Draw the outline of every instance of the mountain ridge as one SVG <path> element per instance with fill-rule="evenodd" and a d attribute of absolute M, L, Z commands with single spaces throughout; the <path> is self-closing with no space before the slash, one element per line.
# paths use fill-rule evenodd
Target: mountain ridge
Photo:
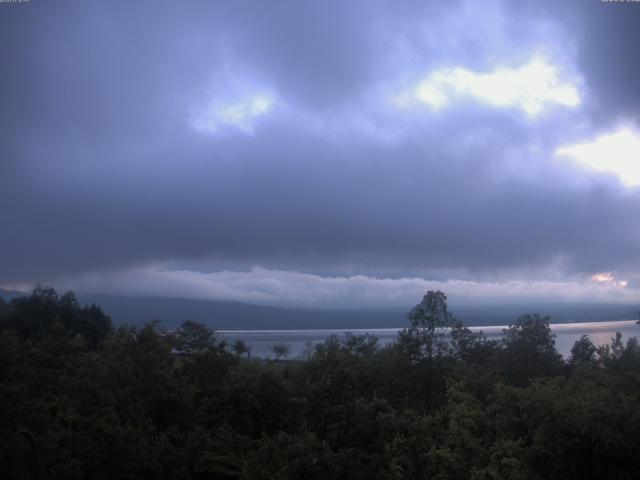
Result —
<path fill-rule="evenodd" d="M 125 323 L 139 325 L 158 318 L 166 328 L 174 328 L 187 318 L 200 321 L 217 330 L 340 329 L 351 329 L 400 328 L 408 326 L 407 313 L 412 306 L 377 309 L 343 310 L 290 308 L 257 305 L 227 300 L 210 300 L 179 298 L 147 297 L 132 297 L 103 294 L 78 294 L 80 304 L 96 303 L 117 325 Z M 511 323 L 520 315 L 526 313 L 537 313 L 550 316 L 553 323 L 629 320 L 638 318 L 638 306 L 622 304 L 541 303 L 537 304 L 450 305 L 450 309 L 455 316 L 469 326 L 505 325 Z M 8 301 L 27 293 L 0 289 L 0 297 Z"/>

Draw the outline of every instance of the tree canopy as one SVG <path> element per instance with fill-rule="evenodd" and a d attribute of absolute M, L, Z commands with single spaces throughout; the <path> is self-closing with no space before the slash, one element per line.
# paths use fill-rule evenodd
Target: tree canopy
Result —
<path fill-rule="evenodd" d="M 118 325 L 115 329 L 98 306 L 80 306 L 74 295 L 38 287 L 31 296 L 0 303 L 0 465 L 0 478 L 39 478 L 78 479 L 386 479 L 536 479 L 635 478 L 640 465 L 640 350 L 636 338 L 624 339 L 617 335 L 607 345 L 595 346 L 586 336 L 577 341 L 567 362 L 558 355 L 546 316 L 522 315 L 507 328 L 501 341 L 489 341 L 481 334 L 470 331 L 450 315 L 443 292 L 429 292 L 409 314 L 410 326 L 391 344 L 383 346 L 371 334 L 335 336 L 309 348 L 304 360 L 287 358 L 289 351 L 281 354 L 278 362 L 245 357 L 246 344 L 225 344 L 209 326 L 190 320 L 174 331 L 164 331 L 158 321 L 139 326 Z M 35 462 L 28 443 L 12 440 L 18 431 L 27 431 L 40 459 Z"/>

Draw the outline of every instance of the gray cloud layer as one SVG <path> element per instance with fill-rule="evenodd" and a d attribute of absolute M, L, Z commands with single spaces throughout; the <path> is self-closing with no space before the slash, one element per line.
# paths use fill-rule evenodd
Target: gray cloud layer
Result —
<path fill-rule="evenodd" d="M 623 121 L 636 122 L 640 99 L 637 88 L 640 6 L 582 2 L 514 7 L 512 2 L 449 2 L 275 2 L 34 2 L 0 6 L 3 73 L 0 77 L 0 207 L 2 218 L 0 283 L 38 282 L 76 274 L 124 270 L 152 262 L 167 262 L 196 271 L 245 270 L 254 266 L 324 275 L 416 276 L 432 280 L 561 279 L 604 271 L 620 272 L 634 283 L 640 256 L 639 189 L 627 189 L 611 176 L 591 174 L 556 161 L 552 152 L 560 145 L 590 137 Z M 558 107 L 533 120 L 515 109 L 498 109 L 467 100 L 441 112 L 396 109 L 388 99 L 441 65 L 485 71 L 497 64 L 520 65 L 541 51 L 582 81 L 584 101 L 577 109 Z M 229 124 L 214 132 L 197 131 L 192 120 L 211 104 L 234 105 L 256 92 L 273 96 L 273 109 L 241 128 Z"/>

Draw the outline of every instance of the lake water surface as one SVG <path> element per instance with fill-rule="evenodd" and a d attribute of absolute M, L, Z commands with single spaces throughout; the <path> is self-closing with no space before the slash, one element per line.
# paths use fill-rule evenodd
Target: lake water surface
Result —
<path fill-rule="evenodd" d="M 383 329 L 351 329 L 281 330 L 219 331 L 223 338 L 229 341 L 240 339 L 244 340 L 251 348 L 251 356 L 264 358 L 273 357 L 271 347 L 275 344 L 287 344 L 290 348 L 290 358 L 301 356 L 307 346 L 323 342 L 332 334 L 342 335 L 349 331 L 355 334 L 371 333 L 379 338 L 379 344 L 383 346 L 393 341 L 401 329 L 397 328 L 385 328 Z M 565 358 L 570 354 L 570 350 L 576 340 L 584 334 L 588 335 L 594 344 L 599 345 L 609 343 L 616 333 L 621 331 L 624 341 L 632 337 L 640 336 L 640 327 L 633 319 L 624 321 L 615 321 L 551 324 L 551 330 L 556 336 L 556 348 Z M 478 326 L 469 328 L 473 331 L 483 331 L 488 338 L 499 338 L 506 326 Z"/>

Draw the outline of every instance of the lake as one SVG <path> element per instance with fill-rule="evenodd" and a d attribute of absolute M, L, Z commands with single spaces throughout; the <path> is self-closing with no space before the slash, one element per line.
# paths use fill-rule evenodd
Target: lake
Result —
<path fill-rule="evenodd" d="M 273 357 L 271 350 L 273 344 L 287 344 L 290 348 L 290 357 L 293 358 L 301 355 L 309 344 L 316 344 L 324 341 L 332 334 L 342 335 L 348 331 L 357 334 L 371 333 L 379 338 L 379 344 L 383 346 L 393 341 L 401 328 L 384 328 L 380 329 L 325 329 L 303 330 L 270 330 L 220 331 L 221 336 L 228 341 L 243 339 L 251 348 L 251 356 L 267 358 Z M 556 336 L 556 348 L 565 358 L 570 354 L 570 350 L 576 340 L 584 334 L 588 335 L 594 344 L 599 345 L 609 343 L 617 332 L 622 332 L 624 342 L 629 338 L 640 335 L 640 325 L 635 324 L 635 320 L 551 324 L 551 330 Z M 488 338 L 500 338 L 506 326 L 478 326 L 469 328 L 473 331 L 483 331 Z"/>

